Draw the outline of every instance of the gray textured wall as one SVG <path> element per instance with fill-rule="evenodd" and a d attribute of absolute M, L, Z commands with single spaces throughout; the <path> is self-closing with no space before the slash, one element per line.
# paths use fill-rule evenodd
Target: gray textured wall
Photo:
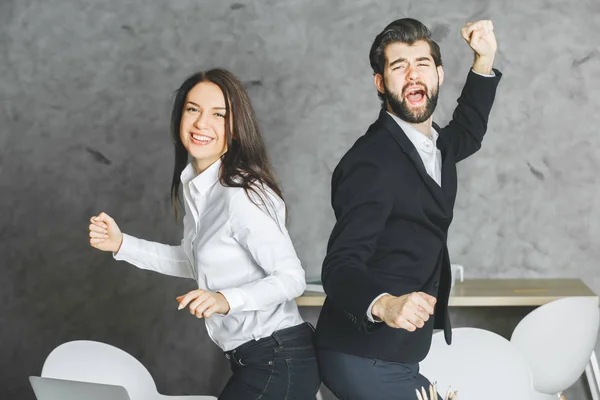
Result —
<path fill-rule="evenodd" d="M 468 277 L 581 277 L 599 293 L 600 188 L 597 176 L 600 165 L 600 113 L 600 51 L 597 40 L 600 21 L 600 3 L 596 0 L 569 1 L 517 0 L 498 2 L 476 0 L 436 1 L 183 1 L 2 0 L 0 10 L 0 398 L 33 399 L 26 376 L 39 373 L 46 354 L 66 340 L 89 338 L 113 343 L 138 357 L 150 370 L 164 394 L 218 393 L 229 375 L 227 365 L 205 333 L 203 323 L 176 311 L 175 297 L 194 287 L 192 282 L 141 271 L 90 248 L 87 243 L 87 218 L 102 209 L 112 214 L 125 232 L 170 244 L 179 241 L 182 229 L 173 222 L 168 197 L 173 155 L 167 129 L 171 93 L 189 73 L 218 65 L 234 71 L 248 86 L 291 212 L 290 233 L 309 276 L 318 276 L 333 218 L 329 203 L 329 181 L 332 170 L 343 153 L 377 116 L 378 103 L 366 54 L 375 35 L 392 19 L 409 15 L 428 23 L 442 47 L 446 73 L 436 120 L 447 122 L 473 57 L 458 33 L 465 21 L 493 18 L 500 47 L 496 64 L 504 73 L 483 150 L 459 166 L 460 186 L 450 244 L 453 261 L 466 265 Z M 506 335 L 527 310 L 453 310 L 456 324 L 492 328 Z M 581 381 L 567 393 L 574 399 L 585 398 Z M 317 310 L 303 310 L 307 319 L 315 320 Z"/>

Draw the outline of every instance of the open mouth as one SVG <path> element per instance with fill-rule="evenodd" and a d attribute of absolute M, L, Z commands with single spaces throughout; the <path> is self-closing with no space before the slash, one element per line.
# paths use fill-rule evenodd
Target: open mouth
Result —
<path fill-rule="evenodd" d="M 210 143 L 216 139 L 213 138 L 205 135 L 193 133 L 190 133 L 190 137 L 193 144 L 200 145 L 206 145 Z"/>
<path fill-rule="evenodd" d="M 413 105 L 419 105 L 425 101 L 426 95 L 426 90 L 421 87 L 414 87 L 406 90 L 406 100 Z"/>

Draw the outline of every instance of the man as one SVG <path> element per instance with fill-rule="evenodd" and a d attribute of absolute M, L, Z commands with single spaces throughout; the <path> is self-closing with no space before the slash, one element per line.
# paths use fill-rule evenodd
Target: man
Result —
<path fill-rule="evenodd" d="M 444 75 L 439 47 L 431 38 L 429 29 L 417 20 L 405 18 L 392 22 L 375 39 L 370 52 L 370 61 L 378 94 L 383 103 L 379 118 L 342 158 L 332 176 L 332 203 L 337 221 L 330 238 L 322 272 L 322 280 L 327 297 L 318 321 L 317 334 L 320 367 L 324 382 L 340 399 L 372 400 L 416 399 L 415 389 L 429 386 L 428 380 L 418 373 L 418 364 L 428 353 L 434 328 L 443 329 L 447 343 L 451 344 L 451 328 L 447 309 L 450 289 L 450 262 L 447 247 L 447 232 L 451 222 L 457 187 L 456 163 L 476 152 L 480 148 L 501 74 L 492 68 L 497 46 L 491 21 L 479 21 L 465 26 L 460 33 L 475 53 L 474 61 L 450 123 L 443 129 L 431 121 Z"/>

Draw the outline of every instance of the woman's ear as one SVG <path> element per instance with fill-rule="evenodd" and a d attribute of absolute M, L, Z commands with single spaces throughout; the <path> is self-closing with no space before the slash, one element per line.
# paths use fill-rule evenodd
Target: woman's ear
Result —
<path fill-rule="evenodd" d="M 231 105 L 230 105 L 227 111 L 230 117 L 229 118 L 229 133 L 230 131 L 232 141 L 237 141 L 239 138 L 234 129 L 233 128 L 233 116 L 231 110 Z"/>

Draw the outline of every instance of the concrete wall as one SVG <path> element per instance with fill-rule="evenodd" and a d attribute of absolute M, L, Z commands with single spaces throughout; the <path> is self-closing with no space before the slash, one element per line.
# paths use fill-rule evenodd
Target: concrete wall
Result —
<path fill-rule="evenodd" d="M 27 376 L 39 373 L 46 355 L 63 341 L 86 338 L 109 342 L 131 352 L 149 368 L 162 392 L 170 394 L 218 393 L 229 376 L 227 364 L 207 336 L 202 322 L 176 310 L 175 297 L 191 289 L 195 283 L 139 270 L 92 249 L 87 243 L 88 217 L 102 210 L 111 214 L 125 232 L 152 240 L 177 244 L 182 228 L 174 223 L 168 198 L 173 156 L 168 131 L 171 94 L 187 75 L 197 70 L 218 66 L 230 69 L 247 84 L 291 211 L 290 232 L 309 277 L 318 276 L 333 218 L 329 202 L 329 176 L 341 156 L 376 117 L 379 106 L 368 61 L 368 50 L 375 35 L 392 19 L 411 15 L 429 25 L 442 48 L 446 74 L 435 121 L 445 123 L 451 114 L 473 57 L 458 33 L 465 21 L 493 19 L 499 44 L 496 66 L 504 72 L 483 150 L 459 166 L 460 188 L 449 242 L 453 261 L 465 265 L 467 277 L 582 277 L 595 292 L 600 292 L 598 236 L 600 232 L 600 135 L 596 134 L 600 121 L 600 51 L 597 40 L 600 21 L 600 3 L 594 0 L 572 1 L 379 1 L 178 1 L 3 0 L 0 5 L 0 398 L 33 399 Z M 507 335 L 527 310 L 453 310 L 455 324 L 490 328 Z M 566 393 L 572 398 L 586 398 L 582 381 Z M 318 310 L 303 310 L 307 318 L 315 321 Z"/>

